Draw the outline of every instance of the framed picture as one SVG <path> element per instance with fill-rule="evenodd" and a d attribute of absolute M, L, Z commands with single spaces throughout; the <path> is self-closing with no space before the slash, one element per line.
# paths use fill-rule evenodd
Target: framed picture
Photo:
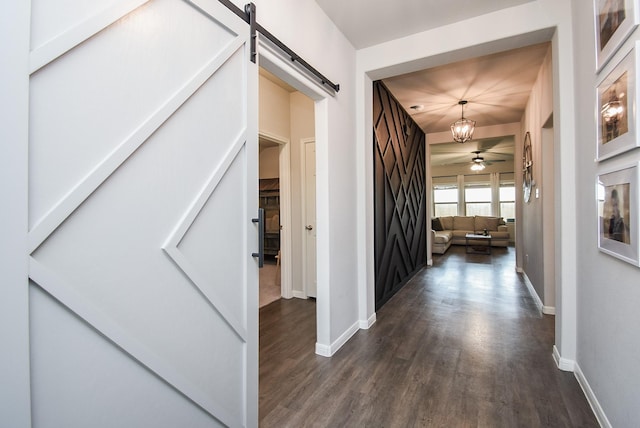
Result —
<path fill-rule="evenodd" d="M 594 0 L 595 27 L 596 41 L 596 72 L 599 72 L 610 59 L 639 23 L 638 10 L 635 0 Z"/>
<path fill-rule="evenodd" d="M 626 151 L 638 146 L 640 141 L 637 137 L 637 115 L 635 106 L 638 98 L 638 63 L 638 49 L 632 48 L 627 54 L 597 85 L 597 109 L 596 113 L 598 130 L 597 147 L 597 159 L 602 160 Z"/>
<path fill-rule="evenodd" d="M 640 247 L 639 242 L 640 235 L 638 225 L 638 178 L 639 164 L 634 164 L 628 167 L 599 175 L 597 181 L 598 217 L 598 250 L 640 267 L 639 251 Z"/>

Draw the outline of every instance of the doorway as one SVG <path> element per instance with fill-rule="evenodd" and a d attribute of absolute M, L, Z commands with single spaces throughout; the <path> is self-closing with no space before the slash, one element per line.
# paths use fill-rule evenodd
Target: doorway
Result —
<path fill-rule="evenodd" d="M 287 286 L 282 282 L 281 255 L 282 240 L 281 231 L 285 228 L 281 225 L 288 221 L 287 214 L 283 220 L 281 207 L 282 203 L 281 189 L 280 155 L 287 142 L 274 140 L 263 136 L 259 136 L 259 207 L 264 210 L 264 228 L 263 233 L 264 265 L 259 272 L 259 308 L 263 307 L 269 304 L 285 295 Z M 282 193 L 285 197 L 288 192 Z"/>
<path fill-rule="evenodd" d="M 261 307 L 280 298 L 301 298 L 316 297 L 316 281 L 315 220 L 315 185 L 315 105 L 312 99 L 265 69 L 261 69 L 259 84 L 260 127 L 260 149 L 259 164 L 261 193 L 260 202 L 265 210 L 265 266 L 261 271 Z"/>

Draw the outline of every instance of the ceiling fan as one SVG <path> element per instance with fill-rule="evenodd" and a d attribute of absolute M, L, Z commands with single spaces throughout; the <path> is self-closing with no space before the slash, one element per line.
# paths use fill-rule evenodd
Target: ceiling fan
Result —
<path fill-rule="evenodd" d="M 472 159 L 470 163 L 471 163 L 471 169 L 475 171 L 480 171 L 486 168 L 485 167 L 497 162 L 504 162 L 504 159 L 487 160 L 482 156 L 480 156 L 481 150 L 477 150 L 470 152 L 475 155 Z M 461 164 L 466 164 L 466 162 L 465 162 Z"/>

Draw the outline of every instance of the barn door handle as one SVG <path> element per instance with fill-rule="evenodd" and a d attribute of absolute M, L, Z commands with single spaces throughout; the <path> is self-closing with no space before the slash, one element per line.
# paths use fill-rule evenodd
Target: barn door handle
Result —
<path fill-rule="evenodd" d="M 258 253 L 252 253 L 252 257 L 258 258 L 258 267 L 261 268 L 264 266 L 264 209 L 259 207 L 258 212 L 258 218 L 253 218 L 252 221 L 254 223 L 258 223 Z"/>

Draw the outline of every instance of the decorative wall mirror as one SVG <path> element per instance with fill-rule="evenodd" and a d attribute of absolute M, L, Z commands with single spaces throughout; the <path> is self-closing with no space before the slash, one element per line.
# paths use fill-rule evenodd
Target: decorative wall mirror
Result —
<path fill-rule="evenodd" d="M 523 193 L 524 201 L 528 203 L 531 197 L 532 183 L 532 166 L 533 162 L 532 157 L 532 153 L 531 140 L 530 133 L 527 131 L 524 138 L 523 157 Z"/>

